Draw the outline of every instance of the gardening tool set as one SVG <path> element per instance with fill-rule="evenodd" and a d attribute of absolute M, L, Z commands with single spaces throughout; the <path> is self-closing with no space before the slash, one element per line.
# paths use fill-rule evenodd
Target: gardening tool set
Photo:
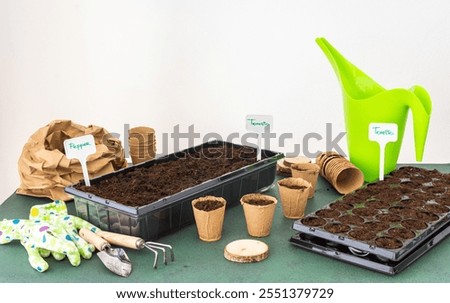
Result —
<path fill-rule="evenodd" d="M 122 277 L 128 277 L 132 271 L 132 263 L 123 248 L 112 248 L 110 244 L 136 249 L 146 248 L 154 253 L 153 268 L 157 268 L 159 251 L 163 252 L 163 262 L 167 265 L 166 249 L 170 251 L 170 260 L 174 262 L 174 254 L 171 245 L 154 242 L 146 242 L 141 238 L 103 231 L 83 219 L 68 214 L 65 202 L 60 199 L 50 203 L 33 206 L 30 210 L 29 219 L 16 219 L 0 221 L 0 244 L 6 244 L 18 239 L 28 253 L 30 265 L 39 272 L 45 272 L 49 267 L 48 263 L 43 259 L 51 255 L 57 260 L 61 260 L 67 257 L 73 266 L 80 266 L 81 258 L 90 259 L 96 248 L 100 252 L 96 254 L 108 270 Z"/>

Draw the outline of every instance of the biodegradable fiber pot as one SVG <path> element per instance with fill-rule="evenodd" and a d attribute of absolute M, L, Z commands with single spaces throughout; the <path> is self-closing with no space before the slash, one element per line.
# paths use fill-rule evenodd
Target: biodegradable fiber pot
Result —
<path fill-rule="evenodd" d="M 269 235 L 271 230 L 273 220 L 276 206 L 278 200 L 274 197 L 267 195 L 255 193 L 256 194 L 249 194 L 242 196 L 240 201 L 243 207 L 244 211 L 245 218 L 247 226 L 247 230 L 250 236 L 257 237 L 264 237 Z"/>
<path fill-rule="evenodd" d="M 128 136 L 129 144 L 132 145 L 136 146 L 141 144 L 142 145 L 147 145 L 147 143 L 152 143 L 155 139 L 155 131 L 153 128 L 142 126 L 138 126 L 140 127 L 136 127 L 129 129 L 128 134 Z"/>
<path fill-rule="evenodd" d="M 277 182 L 282 205 L 283 214 L 286 218 L 293 219 L 298 219 L 303 217 L 307 202 L 310 188 L 311 190 L 311 184 L 307 181 L 301 178 L 290 177 L 280 180 Z"/>
<path fill-rule="evenodd" d="M 130 154 L 132 161 L 134 165 L 144 162 L 154 159 L 156 155 L 156 151 L 154 147 L 147 147 L 137 148 L 135 151 L 131 146 L 130 149 Z"/>
<path fill-rule="evenodd" d="M 155 158 L 156 150 L 155 130 L 153 128 L 142 126 L 130 128 L 128 135 L 128 142 L 131 159 L 133 164 L 139 164 L 139 163 L 151 160 Z"/>
<path fill-rule="evenodd" d="M 225 213 L 226 201 L 224 198 L 212 196 L 205 196 L 193 200 L 192 205 L 194 216 L 195 221 L 197 228 L 199 238 L 203 241 L 210 242 L 221 240 L 224 217 Z"/>
<path fill-rule="evenodd" d="M 309 192 L 308 198 L 312 198 L 314 195 L 318 178 L 320 167 L 319 165 L 312 163 L 298 163 L 291 165 L 291 169 L 292 177 L 299 178 L 301 178 L 311 183 L 311 188 Z"/>
<path fill-rule="evenodd" d="M 324 152 L 315 159 L 320 168 L 320 174 L 340 193 L 345 195 L 361 187 L 364 183 L 364 175 L 362 171 L 340 154 L 333 152 Z"/>

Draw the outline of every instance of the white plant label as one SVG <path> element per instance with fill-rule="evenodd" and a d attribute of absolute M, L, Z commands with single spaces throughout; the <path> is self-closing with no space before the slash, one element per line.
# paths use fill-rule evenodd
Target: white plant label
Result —
<path fill-rule="evenodd" d="M 396 142 L 398 139 L 398 125 L 394 123 L 369 123 L 369 140 L 378 142 L 380 149 L 379 175 L 379 180 L 384 180 L 384 176 L 385 148 L 386 144 L 390 142 Z"/>
<path fill-rule="evenodd" d="M 262 133 L 266 132 L 266 130 L 272 131 L 273 127 L 273 116 L 269 115 L 247 115 L 246 118 L 246 130 L 249 131 L 261 134 Z"/>
<path fill-rule="evenodd" d="M 261 134 L 263 133 L 272 131 L 273 127 L 273 116 L 269 115 L 247 115 L 246 118 L 246 130 L 250 132 L 254 132 L 258 134 L 257 153 L 257 161 L 261 160 Z"/>
<path fill-rule="evenodd" d="M 90 187 L 90 183 L 86 161 L 88 156 L 96 152 L 96 147 L 94 137 L 91 135 L 84 135 L 86 136 L 75 137 L 77 138 L 68 139 L 64 141 L 64 147 L 67 158 L 71 159 L 75 158 L 79 160 L 82 168 L 84 180 L 86 185 Z"/>

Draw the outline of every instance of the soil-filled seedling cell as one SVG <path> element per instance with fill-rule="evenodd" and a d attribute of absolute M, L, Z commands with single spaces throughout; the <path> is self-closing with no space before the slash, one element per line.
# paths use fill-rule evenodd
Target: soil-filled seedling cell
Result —
<path fill-rule="evenodd" d="M 375 243 L 378 247 L 392 249 L 397 249 L 403 246 L 403 242 L 398 239 L 386 236 L 382 237 L 379 237 L 375 239 Z"/>
<path fill-rule="evenodd" d="M 368 241 L 373 239 L 376 237 L 376 233 L 370 230 L 362 229 L 354 229 L 349 232 L 349 236 L 354 239 L 364 241 Z"/>
<path fill-rule="evenodd" d="M 334 223 L 330 223 L 326 225 L 325 225 L 324 229 L 331 233 L 335 234 L 338 233 L 345 233 L 349 231 L 351 229 L 349 225 L 348 225 L 335 222 Z"/>
<path fill-rule="evenodd" d="M 389 224 L 397 222 L 400 222 L 402 219 L 403 218 L 399 215 L 394 214 L 390 213 L 383 213 L 375 216 L 375 220 L 376 219 L 381 222 L 389 223 Z"/>
<path fill-rule="evenodd" d="M 364 218 L 360 216 L 351 214 L 345 214 L 337 218 L 338 221 L 344 224 L 355 225 L 360 225 L 364 223 Z"/>
<path fill-rule="evenodd" d="M 388 230 L 388 235 L 395 238 L 406 239 L 411 239 L 415 237 L 415 232 L 410 229 L 405 228 L 401 227 L 395 227 Z"/>
<path fill-rule="evenodd" d="M 329 208 L 337 210 L 343 212 L 348 211 L 354 208 L 354 206 L 350 203 L 346 203 L 341 201 L 337 201 L 339 202 L 336 202 L 329 204 Z"/>
<path fill-rule="evenodd" d="M 369 208 L 380 209 L 384 209 L 389 208 L 391 204 L 388 202 L 386 202 L 381 200 L 377 200 L 373 199 L 375 200 L 370 200 L 365 203 L 365 207 Z"/>
<path fill-rule="evenodd" d="M 379 210 L 368 207 L 359 207 L 361 208 L 356 208 L 352 210 L 352 212 L 353 214 L 369 218 L 371 218 L 376 215 L 379 214 Z"/>
<path fill-rule="evenodd" d="M 317 210 L 316 214 L 318 217 L 325 218 L 336 218 L 340 216 L 340 212 L 336 210 L 332 209 L 322 209 L 318 211 Z"/>
<path fill-rule="evenodd" d="M 307 226 L 314 227 L 322 226 L 326 224 L 328 222 L 324 219 L 319 217 L 313 216 L 309 216 L 302 219 L 301 220 L 302 223 Z"/>

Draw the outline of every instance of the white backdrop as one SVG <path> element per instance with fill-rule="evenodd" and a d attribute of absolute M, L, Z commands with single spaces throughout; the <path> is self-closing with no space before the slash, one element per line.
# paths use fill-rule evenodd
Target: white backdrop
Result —
<path fill-rule="evenodd" d="M 273 114 L 276 134 L 292 133 L 293 137 L 284 148 L 274 142 L 271 149 L 289 153 L 309 131 L 325 135 L 326 123 L 332 123 L 334 135 L 345 130 L 340 87 L 331 66 L 314 40 L 320 36 L 325 37 L 351 61 L 386 88 L 409 87 L 417 83 L 427 89 L 433 101 L 433 110 L 424 162 L 450 162 L 448 137 L 450 126 L 450 28 L 449 24 L 450 1 L 388 0 L 315 1 L 297 0 L 243 0 L 231 1 L 195 0 L 185 1 L 119 0 L 0 0 L 0 121 L 2 184 L 0 189 L 0 202 L 6 199 L 18 186 L 17 162 L 23 145 L 31 134 L 54 119 L 70 119 L 82 125 L 96 124 L 123 136 L 124 124 L 153 126 L 159 134 L 172 132 L 176 124 L 185 132 L 191 124 L 202 136 L 214 131 L 224 137 L 233 132 L 245 133 L 245 114 Z M 399 161 L 406 164 L 415 161 L 410 116 Z M 311 142 L 310 151 L 325 149 L 325 140 Z M 340 144 L 345 151 L 346 145 L 343 139 Z"/>

